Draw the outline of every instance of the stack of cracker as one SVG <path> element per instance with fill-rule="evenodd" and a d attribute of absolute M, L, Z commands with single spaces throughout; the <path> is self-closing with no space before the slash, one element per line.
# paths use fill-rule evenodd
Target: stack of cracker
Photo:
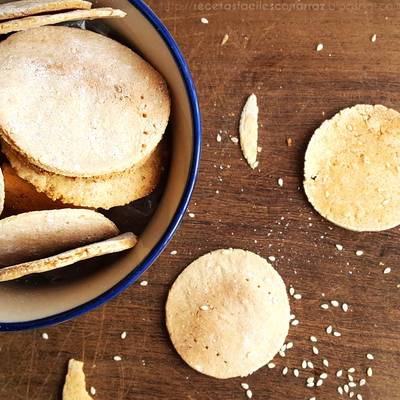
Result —
<path fill-rule="evenodd" d="M 170 99 L 166 83 L 156 70 L 130 49 L 117 42 L 99 34 L 82 29 L 63 26 L 42 26 L 63 21 L 125 16 L 124 11 L 109 9 L 91 9 L 91 3 L 80 0 L 28 0 L 0 5 L 0 30 L 0 34 L 19 30 L 0 42 L 0 137 L 3 162 L 0 171 L 0 214 L 4 207 L 23 214 L 0 220 L 0 268 L 0 282 L 69 265 L 77 261 L 132 248 L 138 241 L 133 233 L 122 234 L 111 220 L 94 211 L 74 208 L 107 209 L 128 204 L 151 193 L 159 182 L 164 166 L 166 148 L 162 140 L 168 123 L 170 111 Z M 53 15 L 45 12 L 73 10 Z M 22 254 L 13 254 L 16 248 Z"/>

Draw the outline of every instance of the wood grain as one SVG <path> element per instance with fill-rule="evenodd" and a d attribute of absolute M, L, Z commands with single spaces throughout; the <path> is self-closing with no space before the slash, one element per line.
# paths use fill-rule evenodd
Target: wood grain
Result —
<path fill-rule="evenodd" d="M 346 381 L 333 376 L 337 369 L 357 368 L 354 378 L 361 378 L 368 366 L 372 366 L 374 374 L 359 391 L 365 400 L 400 400 L 400 306 L 399 228 L 380 233 L 352 233 L 331 225 L 311 209 L 301 188 L 303 156 L 309 138 L 322 121 L 341 109 L 357 103 L 380 103 L 400 110 L 400 11 L 397 2 L 388 2 L 339 0 L 327 3 L 248 1 L 227 1 L 149 0 L 150 4 L 175 36 L 189 63 L 197 84 L 204 121 L 204 146 L 200 176 L 190 210 L 196 217 L 186 219 L 170 246 L 143 278 L 149 281 L 147 288 L 136 284 L 109 304 L 76 320 L 46 330 L 50 340 L 41 339 L 41 331 L 0 335 L 0 399 L 59 400 L 68 358 L 84 359 L 88 384 L 97 388 L 96 398 L 103 400 L 158 399 L 222 400 L 246 399 L 239 383 L 248 381 L 254 393 L 253 398 L 274 400 L 339 399 L 335 388 Z M 172 348 L 165 330 L 163 309 L 169 286 L 186 265 L 205 252 L 223 247 L 239 247 L 277 258 L 274 264 L 285 280 L 304 296 L 301 300 L 291 300 L 292 311 L 300 321 L 299 326 L 291 328 L 288 340 L 295 344 L 285 358 L 277 357 L 275 370 L 264 368 L 248 378 L 219 381 L 198 374 L 185 365 Z M 260 168 L 253 172 L 243 160 L 239 147 L 230 140 L 230 136 L 238 136 L 239 115 L 246 98 L 252 91 L 258 95 L 260 110 Z M 286 378 L 281 375 L 282 367 L 299 368 L 303 359 L 313 360 L 317 374 L 327 369 L 329 377 L 320 388 L 313 390 L 305 388 L 305 379 L 313 374 L 312 370 L 302 371 L 296 379 L 291 370 Z M 351 309 L 346 313 L 332 307 L 324 312 L 319 305 L 330 298 L 345 301 Z M 236 10 L 234 4 L 265 4 L 265 10 Z M 318 336 L 319 356 L 312 355 L 309 335 Z M 343 335 L 339 338 L 326 335 L 325 328 L 331 324 Z M 201 10 L 201 5 L 215 4 L 216 10 Z M 384 276 L 381 263 L 392 268 L 392 272 Z M 226 32 L 231 37 L 223 47 L 220 43 Z M 322 357 L 329 360 L 329 368 L 322 368 Z M 325 44 L 322 52 L 314 50 L 319 42 Z M 127 340 L 120 340 L 120 332 L 127 330 Z M 375 361 L 365 359 L 368 352 L 375 354 Z M 117 353 L 124 359 L 118 363 L 112 360 Z M 276 184 L 280 176 L 285 181 L 282 188 Z M 362 257 L 354 255 L 357 249 L 365 250 Z M 200 22 L 201 16 L 209 19 L 208 26 Z M 221 130 L 222 142 L 217 144 L 216 136 Z M 293 138 L 293 146 L 287 147 L 287 137 Z M 334 246 L 338 243 L 345 247 L 340 253 Z M 375 44 L 370 39 L 375 32 L 378 36 Z"/>

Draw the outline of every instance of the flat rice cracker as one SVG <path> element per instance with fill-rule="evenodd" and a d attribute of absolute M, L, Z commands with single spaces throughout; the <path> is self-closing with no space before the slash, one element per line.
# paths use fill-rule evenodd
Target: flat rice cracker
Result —
<path fill-rule="evenodd" d="M 276 354 L 284 343 L 289 329 L 290 308 L 285 285 L 281 277 L 267 261 L 254 253 L 238 249 L 217 250 L 201 257 L 188 266 L 177 279 L 170 290 L 166 306 L 166 323 L 173 344 L 184 361 L 197 371 L 216 378 L 223 379 L 249 375 L 268 363 Z"/>
<path fill-rule="evenodd" d="M 105 7 L 107 8 L 100 8 L 85 10 L 77 10 L 54 14 L 49 14 L 36 16 L 32 16 L 8 21 L 0 23 L 0 34 L 5 34 L 13 32 L 22 31 L 60 23 L 64 22 L 82 20 L 92 20 L 106 18 L 122 18 L 126 16 L 125 12 L 121 10 Z"/>
<path fill-rule="evenodd" d="M 4 179 L 2 171 L 2 168 L 0 168 L 0 216 L 2 212 L 4 207 L 5 199 L 5 190 Z"/>
<path fill-rule="evenodd" d="M 21 263 L 56 254 L 66 250 L 116 236 L 120 233 L 114 223 L 101 214 L 91 210 L 77 209 L 62 209 L 61 210 L 35 211 L 17 215 L 0 220 L 0 266 L 7 266 Z"/>
<path fill-rule="evenodd" d="M 155 150 L 142 165 L 132 167 L 123 172 L 103 177 L 93 178 L 72 178 L 47 172 L 23 161 L 21 157 L 13 151 L 11 147 L 3 143 L 3 151 L 20 177 L 29 182 L 40 192 L 44 192 L 51 199 L 81 207 L 109 209 L 116 206 L 122 206 L 148 195 L 155 189 L 163 172 L 165 156 L 165 145 L 161 142 Z"/>
<path fill-rule="evenodd" d="M 153 152 L 165 132 L 170 112 L 170 100 L 166 84 L 160 74 L 130 49 L 111 39 L 90 31 L 62 26 L 48 26 L 17 33 L 0 43 L 0 133 L 5 141 L 35 165 L 50 172 L 73 177 L 87 177 L 100 176 L 123 171 L 140 162 Z"/>
<path fill-rule="evenodd" d="M 102 241 L 90 244 L 49 257 L 16 265 L 0 268 L 0 282 L 15 280 L 28 275 L 42 273 L 66 267 L 81 261 L 109 254 L 125 251 L 135 246 L 137 242 L 136 236 L 133 233 L 130 232 Z"/>
<path fill-rule="evenodd" d="M 0 5 L 0 21 L 3 20 L 25 17 L 37 14 L 49 12 L 73 9 L 90 9 L 92 5 L 92 2 L 81 0 L 22 0 L 18 1 L 13 1 L 1 4 Z"/>
<path fill-rule="evenodd" d="M 258 116 L 259 110 L 257 104 L 257 98 L 255 94 L 249 95 L 249 97 L 243 109 L 241 116 L 239 131 L 240 131 L 240 142 L 242 151 L 244 156 L 251 168 L 255 169 L 258 165 L 257 159 L 258 145 Z"/>
<path fill-rule="evenodd" d="M 4 180 L 5 197 L 4 206 L 6 209 L 16 213 L 22 213 L 32 211 L 47 210 L 65 208 L 69 206 L 59 201 L 53 201 L 43 193 L 39 193 L 35 188 L 35 187 L 25 180 L 19 177 L 13 168 L 7 163 L 3 163 L 2 165 Z"/>
<path fill-rule="evenodd" d="M 93 399 L 88 393 L 86 389 L 86 382 L 85 375 L 83 369 L 84 365 L 83 362 L 70 359 L 68 365 L 68 371 L 66 376 L 65 383 L 63 389 L 63 400 L 91 400 Z"/>
<path fill-rule="evenodd" d="M 341 111 L 330 120 L 325 121 L 315 132 L 308 146 L 305 158 L 305 173 L 304 188 L 310 202 L 319 213 L 334 224 L 353 231 L 380 231 L 400 225 L 400 114 L 396 111 L 380 105 L 357 105 Z"/>

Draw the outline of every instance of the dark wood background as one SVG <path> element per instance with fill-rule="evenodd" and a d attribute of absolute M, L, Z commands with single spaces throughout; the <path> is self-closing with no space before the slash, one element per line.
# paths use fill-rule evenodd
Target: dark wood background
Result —
<path fill-rule="evenodd" d="M 88 385 L 97 388 L 96 399 L 188 399 L 193 400 L 246 399 L 239 383 L 249 382 L 255 398 L 268 400 L 337 399 L 336 386 L 345 382 L 334 377 L 335 369 L 355 367 L 354 377 L 361 378 L 368 366 L 372 365 L 374 374 L 360 392 L 366 400 L 400 400 L 400 265 L 399 228 L 380 233 L 353 233 L 331 225 L 312 210 L 301 189 L 303 155 L 309 138 L 322 121 L 344 107 L 359 103 L 381 103 L 400 110 L 400 3 L 367 1 L 306 2 L 236 1 L 149 0 L 150 5 L 173 33 L 190 65 L 198 88 L 204 122 L 204 143 L 201 171 L 190 210 L 196 218 L 187 217 L 170 246 L 143 278 L 149 281 L 147 288 L 136 284 L 115 300 L 93 312 L 70 322 L 44 330 L 0 335 L 0 399 L 59 400 L 68 358 L 84 359 Z M 288 285 L 292 284 L 303 296 L 302 300 L 291 300 L 291 307 L 301 324 L 290 329 L 289 340 L 295 344 L 285 358 L 277 357 L 275 370 L 264 368 L 248 378 L 220 381 L 200 375 L 184 364 L 171 346 L 164 325 L 164 306 L 169 286 L 188 263 L 208 251 L 225 247 L 239 247 L 277 258 L 274 264 Z M 261 123 L 260 136 L 260 169 L 253 172 L 241 158 L 240 148 L 229 139 L 237 135 L 239 114 L 246 98 L 252 91 L 259 97 Z M 281 376 L 281 369 L 299 367 L 303 359 L 312 359 L 318 372 L 326 369 L 329 375 L 325 384 L 316 390 L 306 389 L 304 379 L 312 374 L 302 371 L 299 378 Z M 348 314 L 334 308 L 323 312 L 319 306 L 326 299 L 338 299 L 351 305 Z M 318 336 L 320 356 L 312 356 L 309 335 Z M 343 334 L 339 339 L 329 336 L 323 331 L 330 323 Z M 264 11 L 245 10 L 250 4 L 264 4 Z M 201 10 L 201 5 L 215 4 L 216 10 Z M 392 272 L 384 276 L 381 263 L 392 268 Z M 329 360 L 330 368 L 321 368 L 322 356 Z M 231 38 L 222 48 L 221 40 L 227 32 Z M 324 44 L 323 52 L 314 51 L 319 41 Z M 366 360 L 366 352 L 375 354 L 375 361 Z M 115 354 L 123 356 L 123 362 L 112 361 Z M 345 247 L 341 253 L 335 249 L 337 242 Z M 119 339 L 122 331 L 129 332 L 126 340 Z M 276 184 L 280 176 L 285 181 L 282 188 Z M 354 254 L 359 248 L 365 252 L 360 258 Z M 201 16 L 209 19 L 208 26 L 200 22 Z M 48 332 L 49 340 L 42 340 L 41 333 Z M 222 141 L 217 144 L 216 135 L 221 131 Z M 288 137 L 293 138 L 293 146 L 287 147 Z M 378 36 L 375 44 L 370 39 L 375 32 Z"/>

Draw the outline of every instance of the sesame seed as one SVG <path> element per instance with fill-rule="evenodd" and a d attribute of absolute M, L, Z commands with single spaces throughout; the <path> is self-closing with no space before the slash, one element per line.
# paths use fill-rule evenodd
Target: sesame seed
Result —
<path fill-rule="evenodd" d="M 221 142 L 222 138 L 220 134 L 218 133 L 216 138 L 217 142 Z"/>
<path fill-rule="evenodd" d="M 96 390 L 93 386 L 91 387 L 90 388 L 90 394 L 93 396 L 97 395 L 96 394 Z"/>
<path fill-rule="evenodd" d="M 349 308 L 348 304 L 347 303 L 343 303 L 342 306 L 342 310 L 345 312 L 347 312 Z"/>
<path fill-rule="evenodd" d="M 363 400 L 363 398 L 361 394 L 357 394 L 356 399 L 359 400 Z"/>
<path fill-rule="evenodd" d="M 340 385 L 337 389 L 338 393 L 341 395 L 343 395 L 343 389 Z"/>
<path fill-rule="evenodd" d="M 370 366 L 367 370 L 367 375 L 368 377 L 372 377 L 373 376 L 373 372 L 371 367 Z"/>
<path fill-rule="evenodd" d="M 291 324 L 292 326 L 296 326 L 299 325 L 299 321 L 296 319 L 292 321 Z"/>
<path fill-rule="evenodd" d="M 312 352 L 316 355 L 320 354 L 319 353 L 319 351 L 317 347 L 313 346 L 312 348 Z"/>
<path fill-rule="evenodd" d="M 316 386 L 318 387 L 322 385 L 324 381 L 321 379 L 320 379 L 316 382 Z"/>
<path fill-rule="evenodd" d="M 330 324 L 326 329 L 326 333 L 329 334 L 331 334 L 333 330 L 333 328 Z"/>
<path fill-rule="evenodd" d="M 221 45 L 222 46 L 224 46 L 227 42 L 229 39 L 229 35 L 227 34 L 225 34 L 222 40 Z"/>
<path fill-rule="evenodd" d="M 122 340 L 126 339 L 127 335 L 127 332 L 125 331 L 123 332 L 122 332 L 120 336 Z"/>
<path fill-rule="evenodd" d="M 249 389 L 246 391 L 246 394 L 247 398 L 251 399 L 253 395 L 252 391 Z"/>
<path fill-rule="evenodd" d="M 269 261 L 273 262 L 277 259 L 273 256 L 270 256 L 268 257 Z"/>
<path fill-rule="evenodd" d="M 294 320 L 295 319 L 295 315 L 293 314 L 291 314 L 289 319 L 292 320 Z"/>
<path fill-rule="evenodd" d="M 391 272 L 391 268 L 390 267 L 386 267 L 383 272 L 385 274 L 389 274 Z"/>
<path fill-rule="evenodd" d="M 306 385 L 306 387 L 311 388 L 313 388 L 315 386 L 314 382 L 307 382 Z"/>
<path fill-rule="evenodd" d="M 282 375 L 285 376 L 287 375 L 288 371 L 288 367 L 284 367 L 282 370 Z"/>
<path fill-rule="evenodd" d="M 352 388 L 356 387 L 357 385 L 354 381 L 350 381 L 349 383 L 348 381 L 348 386 Z"/>
<path fill-rule="evenodd" d="M 148 285 L 148 281 L 144 280 L 140 282 L 140 285 L 143 286 L 147 286 Z"/>
<path fill-rule="evenodd" d="M 329 361 L 327 359 L 323 359 L 323 364 L 325 367 L 329 367 Z"/>
<path fill-rule="evenodd" d="M 118 362 L 122 360 L 122 357 L 117 355 L 113 357 L 113 360 Z"/>
<path fill-rule="evenodd" d="M 283 186 L 284 183 L 282 178 L 279 178 L 278 180 L 278 184 L 280 187 L 284 187 Z"/>
<path fill-rule="evenodd" d="M 294 345 L 293 346 L 293 342 L 288 342 L 286 346 L 286 348 L 287 350 L 292 349 Z"/>
<path fill-rule="evenodd" d="M 328 375 L 328 374 L 324 372 L 325 373 L 320 374 L 320 378 L 323 379 L 327 379 Z"/>
<path fill-rule="evenodd" d="M 354 380 L 353 376 L 349 374 L 348 373 L 348 378 L 349 382 L 353 382 Z"/>
<path fill-rule="evenodd" d="M 336 373 L 336 377 L 341 377 L 343 373 L 343 371 L 342 370 L 338 370 Z"/>
<path fill-rule="evenodd" d="M 245 390 L 248 390 L 249 389 L 249 385 L 246 383 L 241 383 L 241 387 Z"/>
<path fill-rule="evenodd" d="M 269 363 L 268 364 L 268 368 L 271 369 L 275 368 L 276 365 L 272 362 L 271 362 Z"/>
<path fill-rule="evenodd" d="M 375 43 L 377 39 L 377 34 L 373 34 L 371 37 L 371 42 Z"/>
<path fill-rule="evenodd" d="M 316 397 L 312 397 L 310 398 L 308 399 L 310 400 L 316 400 Z"/>
<path fill-rule="evenodd" d="M 352 367 L 348 369 L 349 374 L 350 373 L 354 373 L 355 372 L 355 368 L 353 367 Z"/>
<path fill-rule="evenodd" d="M 302 295 L 300 294 L 296 294 L 292 297 L 294 297 L 294 299 L 298 300 L 302 299 Z"/>
<path fill-rule="evenodd" d="M 357 250 L 355 254 L 357 255 L 355 256 L 362 256 L 364 253 L 365 252 L 361 250 Z"/>
<path fill-rule="evenodd" d="M 331 302 L 330 302 L 332 306 L 337 307 L 339 306 L 339 302 L 336 300 L 331 300 Z"/>
<path fill-rule="evenodd" d="M 42 333 L 42 337 L 44 340 L 48 340 L 49 338 L 49 337 L 47 333 Z"/>
<path fill-rule="evenodd" d="M 313 369 L 314 367 L 313 363 L 311 362 L 313 361 L 307 361 L 307 364 L 308 368 Z"/>
<path fill-rule="evenodd" d="M 176 255 L 177 254 L 177 250 L 174 250 L 170 252 L 170 255 Z"/>
<path fill-rule="evenodd" d="M 349 387 L 346 383 L 343 387 L 345 392 L 348 393 L 349 393 Z"/>
<path fill-rule="evenodd" d="M 289 293 L 292 297 L 295 293 L 295 289 L 292 287 L 290 287 L 289 292 Z"/>
<path fill-rule="evenodd" d="M 209 22 L 208 19 L 203 17 L 202 19 L 201 17 L 201 23 L 206 24 L 210 23 Z"/>
<path fill-rule="evenodd" d="M 329 306 L 328 304 L 321 304 L 320 308 L 321 306 L 321 308 L 326 310 L 327 308 L 328 310 Z"/>
<path fill-rule="evenodd" d="M 308 361 L 304 360 L 302 362 L 302 368 L 305 369 L 307 368 L 307 362 Z"/>
<path fill-rule="evenodd" d="M 364 386 L 366 383 L 366 381 L 363 377 L 361 380 L 360 378 L 359 385 L 360 386 Z"/>
<path fill-rule="evenodd" d="M 237 137 L 231 137 L 231 141 L 236 144 L 240 141 L 239 140 Z"/>
<path fill-rule="evenodd" d="M 316 343 L 317 342 L 317 338 L 314 336 L 310 336 L 310 341 Z"/>
<path fill-rule="evenodd" d="M 281 350 L 280 349 L 279 354 L 281 357 L 285 357 L 285 352 Z"/>
<path fill-rule="evenodd" d="M 201 308 L 200 309 L 203 311 L 208 311 L 209 310 L 209 306 L 207 305 L 203 305 L 199 307 Z"/>
<path fill-rule="evenodd" d="M 316 47 L 316 51 L 319 52 L 323 50 L 324 46 L 322 43 L 319 43 Z"/>
<path fill-rule="evenodd" d="M 354 392 L 351 391 L 349 394 L 349 398 L 352 398 L 354 396 Z"/>
<path fill-rule="evenodd" d="M 307 379 L 307 383 L 309 383 L 314 382 L 315 378 L 312 376 L 308 378 Z"/>
<path fill-rule="evenodd" d="M 194 218 L 195 216 L 195 214 L 194 213 L 190 213 L 188 214 L 190 218 Z"/>
<path fill-rule="evenodd" d="M 340 337 L 341 335 L 341 333 L 337 331 L 334 331 L 333 334 L 335 337 Z"/>
<path fill-rule="evenodd" d="M 337 250 L 340 251 L 344 250 L 343 249 L 343 246 L 341 244 L 337 244 L 335 245 Z"/>
<path fill-rule="evenodd" d="M 293 371 L 293 375 L 296 377 L 299 377 L 299 370 L 298 369 L 294 369 Z"/>
<path fill-rule="evenodd" d="M 370 353 L 369 352 L 366 356 L 368 360 L 374 360 L 374 356 Z"/>

